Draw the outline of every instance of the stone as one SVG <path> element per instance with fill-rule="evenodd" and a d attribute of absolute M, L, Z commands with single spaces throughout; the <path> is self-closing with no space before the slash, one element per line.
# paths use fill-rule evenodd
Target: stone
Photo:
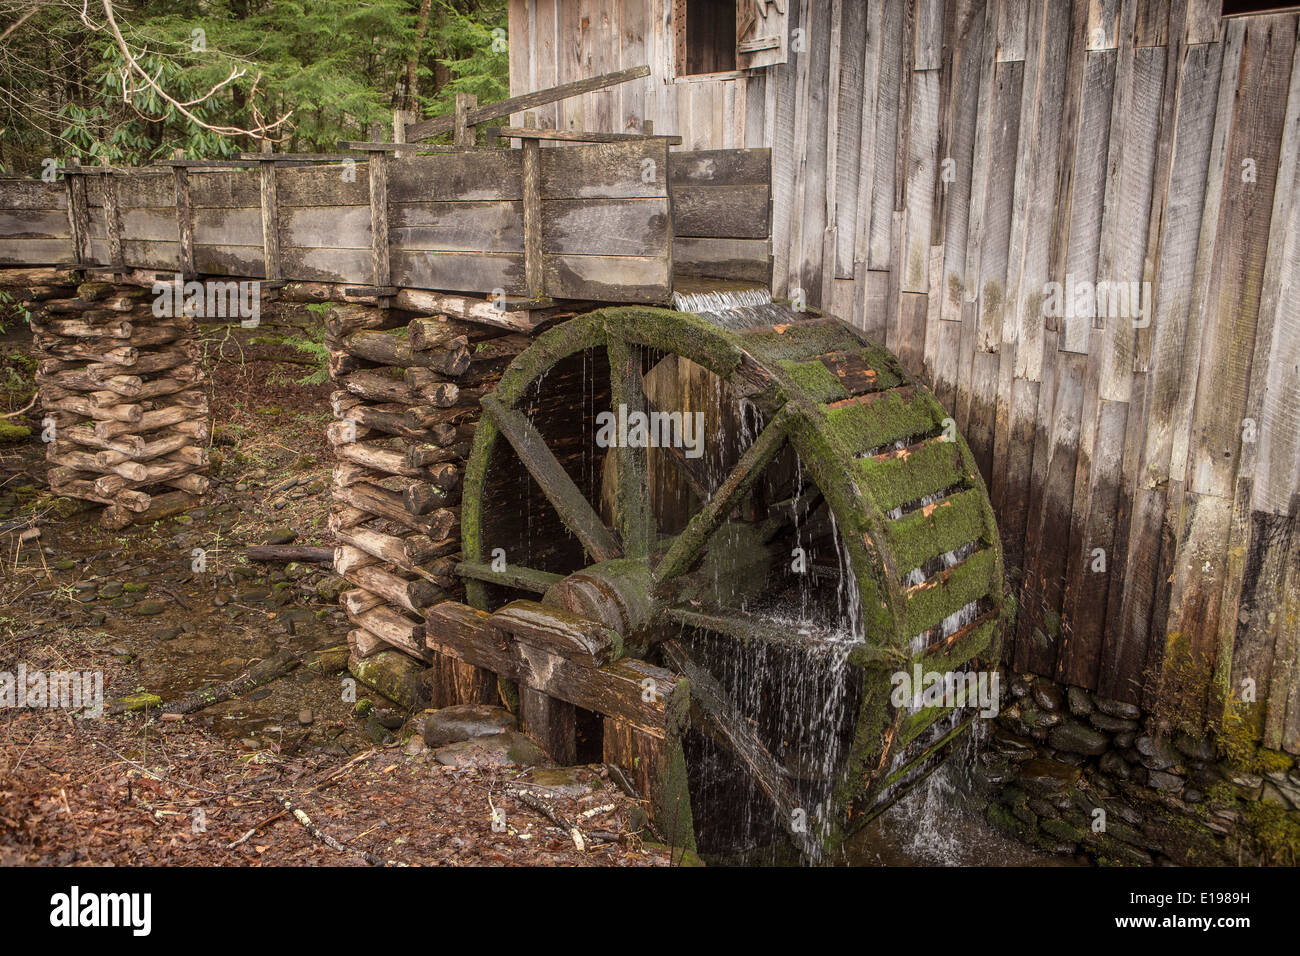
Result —
<path fill-rule="evenodd" d="M 1168 738 L 1152 736 L 1148 734 L 1137 738 L 1134 745 L 1140 757 L 1140 761 L 1148 770 L 1161 771 L 1180 763 L 1180 756 Z"/>
<path fill-rule="evenodd" d="M 274 529 L 268 536 L 265 542 L 268 545 L 284 545 L 292 543 L 297 537 L 296 532 L 288 528 Z"/>
<path fill-rule="evenodd" d="M 1294 807 L 1300 808 L 1300 784 L 1292 780 L 1293 774 L 1285 774 L 1281 772 L 1267 772 L 1266 776 L 1268 781 Z"/>
<path fill-rule="evenodd" d="M 1057 750 L 1091 756 L 1101 755 L 1109 748 L 1110 742 L 1107 736 L 1075 720 L 1068 720 L 1051 730 L 1048 738 L 1052 747 Z"/>
<path fill-rule="evenodd" d="M 1061 692 L 1061 688 L 1049 681 L 1043 680 L 1036 680 L 1033 687 L 1034 695 L 1034 701 L 1045 711 L 1054 714 L 1065 708 L 1065 695 Z"/>
<path fill-rule="evenodd" d="M 1183 732 L 1177 732 L 1174 737 L 1173 741 L 1175 748 L 1188 757 L 1204 761 L 1213 761 L 1217 756 L 1215 747 L 1209 739 L 1204 737 L 1193 737 Z"/>
<path fill-rule="evenodd" d="M 1147 785 L 1156 790 L 1164 792 L 1176 792 L 1182 789 L 1184 782 L 1182 778 L 1177 775 L 1158 770 L 1152 770 L 1148 775 Z"/>
<path fill-rule="evenodd" d="M 1086 717 L 1092 713 L 1092 699 L 1088 696 L 1088 692 L 1081 687 L 1068 687 L 1065 691 L 1065 699 L 1070 709 L 1070 713 L 1077 717 Z"/>
<path fill-rule="evenodd" d="M 1088 717 L 1089 721 L 1093 726 L 1102 731 L 1112 733 L 1137 731 L 1140 726 L 1137 721 L 1111 716 L 1100 711 L 1095 711 Z"/>
<path fill-rule="evenodd" d="M 1022 713 L 1022 718 L 1029 727 L 1039 729 L 1047 729 L 1059 725 L 1063 717 L 1058 713 L 1029 708 Z M 1035 684 L 1035 691 L 1039 685 Z"/>
<path fill-rule="evenodd" d="M 168 641 L 173 640 L 180 636 L 183 632 L 183 628 L 177 626 L 173 627 L 164 628 L 157 632 L 156 636 L 159 641 Z"/>
<path fill-rule="evenodd" d="M 1020 768 L 1019 783 L 1025 789 L 1038 794 L 1057 793 L 1075 785 L 1081 777 L 1081 769 L 1057 761 L 1035 758 L 1024 763 Z"/>
<path fill-rule="evenodd" d="M 1065 842 L 1078 843 L 1085 839 L 1088 832 L 1062 819 L 1049 819 L 1042 822 L 1040 827 L 1044 832 Z"/>
<path fill-rule="evenodd" d="M 304 708 L 299 711 L 298 718 L 298 723 L 303 726 L 310 726 L 314 721 L 314 715 L 311 708 Z"/>
<path fill-rule="evenodd" d="M 517 725 L 516 718 L 503 708 L 491 705 L 463 704 L 441 708 L 428 714 L 423 721 L 422 735 L 428 747 L 435 748 L 449 744 L 503 733 L 515 730 Z"/>
<path fill-rule="evenodd" d="M 1131 731 L 1117 733 L 1114 739 L 1115 746 L 1119 749 L 1124 750 L 1132 748 L 1138 733 Z"/>
<path fill-rule="evenodd" d="M 1029 684 L 1023 676 L 1017 676 L 1011 681 L 1010 689 L 1013 696 L 1017 698 L 1022 698 L 1026 696 L 1030 693 L 1030 688 Z"/>
<path fill-rule="evenodd" d="M 1282 791 L 1270 781 L 1264 781 L 1262 788 L 1261 801 L 1262 803 L 1278 806 L 1287 809 L 1291 809 L 1292 805 L 1290 801 L 1283 795 Z"/>
<path fill-rule="evenodd" d="M 1221 765 L 1221 769 L 1229 781 L 1236 786 L 1248 790 L 1257 791 L 1262 787 L 1263 777 L 1258 775 L 1227 766 Z"/>
<path fill-rule="evenodd" d="M 139 616 L 153 616 L 163 613 L 167 608 L 166 602 L 158 599 L 147 599 L 136 604 L 133 609 L 133 613 Z"/>
<path fill-rule="evenodd" d="M 1093 695 L 1092 700 L 1095 708 L 1110 716 L 1133 720 L 1139 719 L 1142 714 L 1141 709 L 1136 705 Z"/>
<path fill-rule="evenodd" d="M 1128 765 L 1119 754 L 1112 751 L 1102 755 L 1099 761 L 1099 766 L 1102 771 L 1122 779 L 1127 779 L 1130 775 L 1130 769 Z"/>
<path fill-rule="evenodd" d="M 474 768 L 485 769 L 497 767 L 542 766 L 548 763 L 546 756 L 532 740 L 515 730 L 505 730 L 486 736 L 481 736 L 450 743 L 435 750 L 434 759 L 442 765 L 459 768 Z"/>
<path fill-rule="evenodd" d="M 536 768 L 527 777 L 519 780 L 518 785 L 538 788 L 545 795 L 577 798 L 584 796 L 596 789 L 599 784 L 599 777 L 585 771 L 580 766 L 552 768 Z"/>
<path fill-rule="evenodd" d="M 412 735 L 406 742 L 403 747 L 404 752 L 408 755 L 413 756 L 426 752 L 428 749 L 423 739 L 418 735 Z"/>
<path fill-rule="evenodd" d="M 364 728 L 367 735 L 374 743 L 382 745 L 390 742 L 394 739 L 391 730 L 384 726 L 373 714 L 365 719 Z"/>

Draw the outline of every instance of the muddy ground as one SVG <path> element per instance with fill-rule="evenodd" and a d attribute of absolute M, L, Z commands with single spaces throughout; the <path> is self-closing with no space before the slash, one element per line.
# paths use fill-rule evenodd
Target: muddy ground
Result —
<path fill-rule="evenodd" d="M 531 769 L 455 769 L 440 765 L 396 724 L 412 715 L 362 687 L 376 711 L 360 718 L 337 669 L 340 654 L 312 654 L 344 644 L 348 627 L 336 600 L 343 582 L 319 565 L 249 563 L 243 548 L 260 543 L 326 544 L 331 462 L 324 438 L 330 386 L 300 381 L 314 370 L 311 346 L 278 344 L 266 331 L 217 326 L 203 332 L 213 421 L 211 493 L 189 514 L 116 533 L 99 528 L 97 509 L 49 495 L 37 413 L 12 419 L 34 431 L 30 438 L 0 445 L 0 672 L 47 670 L 101 671 L 106 701 L 145 691 L 171 702 L 203 686 L 228 680 L 279 650 L 303 653 L 310 663 L 246 695 L 178 719 L 165 719 L 156 708 L 95 719 L 49 708 L 0 708 L 0 864 L 253 865 L 507 864 L 666 865 L 680 862 L 638 835 L 643 809 L 597 766 L 570 774 L 564 786 Z M 10 316 L 0 343 L 0 411 L 21 408 L 32 394 L 30 334 Z M 536 807 L 549 807 L 563 823 L 578 823 L 578 838 Z M 204 549 L 206 568 L 194 571 L 195 548 Z"/>

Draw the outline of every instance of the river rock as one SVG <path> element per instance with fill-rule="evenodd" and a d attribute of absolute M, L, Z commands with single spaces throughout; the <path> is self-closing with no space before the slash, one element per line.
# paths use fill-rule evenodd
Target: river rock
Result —
<path fill-rule="evenodd" d="M 133 609 L 133 613 L 139 616 L 153 616 L 163 613 L 167 608 L 167 603 L 158 599 L 147 599 L 136 604 Z"/>
<path fill-rule="evenodd" d="M 1147 784 L 1153 789 L 1165 792 L 1176 792 L 1183 787 L 1183 779 L 1177 775 L 1158 770 L 1153 770 L 1148 775 Z"/>
<path fill-rule="evenodd" d="M 1212 761 L 1216 759 L 1217 753 L 1213 744 L 1207 737 L 1193 737 L 1183 732 L 1178 732 L 1174 737 L 1174 745 L 1182 754 L 1195 759 L 1205 761 Z"/>
<path fill-rule="evenodd" d="M 1128 732 L 1136 731 L 1139 727 L 1139 722 L 1111 716 L 1100 711 L 1094 711 L 1088 718 L 1089 722 L 1099 730 L 1111 733 Z"/>
<path fill-rule="evenodd" d="M 1048 740 L 1054 749 L 1071 753 L 1095 756 L 1104 753 L 1109 747 L 1109 737 L 1077 721 L 1068 720 L 1051 730 Z"/>
<path fill-rule="evenodd" d="M 1110 716 L 1133 720 L 1141 717 L 1141 709 L 1135 705 L 1094 695 L 1092 699 L 1094 705 L 1097 709 Z"/>
<path fill-rule="evenodd" d="M 1033 698 L 1041 709 L 1054 714 L 1061 711 L 1065 705 L 1065 698 L 1060 687 L 1053 683 L 1043 680 L 1034 682 L 1032 689 Z"/>
<path fill-rule="evenodd" d="M 520 780 L 519 784 L 537 788 L 543 796 L 561 796 L 575 798 L 581 797 L 595 790 L 600 778 L 580 767 L 572 766 L 555 768 L 537 768 L 525 778 Z"/>
<path fill-rule="evenodd" d="M 514 731 L 517 725 L 516 718 L 503 708 L 489 705 L 473 704 L 463 704 L 442 708 L 427 715 L 423 723 L 422 735 L 427 745 L 434 748 L 453 743 Z"/>
<path fill-rule="evenodd" d="M 1027 790 L 1041 794 L 1060 792 L 1076 784 L 1081 776 L 1081 769 L 1057 761 L 1037 758 L 1025 762 L 1020 768 L 1019 783 Z"/>
<path fill-rule="evenodd" d="M 546 756 L 534 742 L 524 735 L 513 730 L 505 730 L 490 735 L 477 737 L 448 744 L 437 749 L 434 753 L 434 759 L 442 765 L 460 768 L 472 767 L 482 769 L 519 766 L 538 766 L 548 763 Z"/>
<path fill-rule="evenodd" d="M 1144 735 L 1136 739 L 1135 746 L 1140 756 L 1141 762 L 1148 770 L 1161 771 L 1180 763 L 1180 756 L 1168 739 L 1163 737 L 1154 737 L 1150 735 Z"/>

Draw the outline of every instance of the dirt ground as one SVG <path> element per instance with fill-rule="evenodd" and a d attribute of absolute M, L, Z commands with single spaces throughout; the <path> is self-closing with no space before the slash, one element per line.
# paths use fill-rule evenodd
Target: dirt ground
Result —
<path fill-rule="evenodd" d="M 49 495 L 37 413 L 11 420 L 32 427 L 31 439 L 0 445 L 0 669 L 102 671 L 105 701 L 144 691 L 169 701 L 243 673 L 253 663 L 286 649 L 314 662 L 250 693 L 179 719 L 164 719 L 156 708 L 95 719 L 49 708 L 0 708 L 0 864 L 370 865 L 670 865 L 679 861 L 637 833 L 645 813 L 599 766 L 583 769 L 561 790 L 531 782 L 532 769 L 457 769 L 441 766 L 397 725 L 409 714 L 360 686 L 376 708 L 369 720 L 356 716 L 341 674 L 327 666 L 346 639 L 347 623 L 336 601 L 344 583 L 321 565 L 248 563 L 243 548 L 258 543 L 325 544 L 331 462 L 324 440 L 330 385 L 301 383 L 312 370 L 312 352 L 277 342 L 264 331 L 222 327 L 203 333 L 213 422 L 211 492 L 190 514 L 121 532 L 100 529 L 96 509 Z M 11 317 L 0 341 L 0 412 L 20 408 L 31 395 L 30 335 Z M 202 549 L 207 566 L 195 571 L 195 549 Z"/>

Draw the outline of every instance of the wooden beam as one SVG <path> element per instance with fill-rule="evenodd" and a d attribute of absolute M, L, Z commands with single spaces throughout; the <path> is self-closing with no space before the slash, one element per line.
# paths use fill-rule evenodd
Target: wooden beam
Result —
<path fill-rule="evenodd" d="M 624 658 L 596 669 L 523 642 L 488 624 L 489 614 L 457 602 L 444 602 L 427 611 L 426 644 L 431 651 L 478 666 L 550 696 L 626 723 L 659 740 L 682 731 L 689 717 L 690 687 L 680 675 L 633 658 Z"/>
<path fill-rule="evenodd" d="M 633 141 L 664 140 L 670 145 L 682 145 L 682 137 L 673 135 L 660 136 L 629 133 L 613 133 L 593 131 L 559 130 L 526 127 L 487 127 L 488 133 L 508 139 L 560 141 L 587 143 L 608 143 Z"/>
<path fill-rule="evenodd" d="M 271 158 L 271 140 L 263 140 L 262 155 L 266 159 L 259 163 L 259 184 L 261 221 L 263 241 L 264 278 L 269 281 L 278 281 L 281 277 L 276 163 Z"/>
<path fill-rule="evenodd" d="M 543 293 L 543 252 L 540 143 L 534 138 L 523 142 L 522 165 L 525 292 L 529 297 L 540 297 Z M 535 114 L 529 112 L 524 116 L 525 126 L 532 127 L 536 121 Z"/>
<path fill-rule="evenodd" d="M 569 97 L 596 91 L 650 75 L 649 66 L 640 66 L 563 84 L 552 88 L 518 96 L 469 110 L 465 118 L 466 125 L 472 126 L 553 103 Z M 415 142 L 455 131 L 456 123 L 455 117 L 441 117 L 408 125 L 405 132 L 407 142 Z"/>
<path fill-rule="evenodd" d="M 188 185 L 187 164 L 173 164 L 176 209 L 179 237 L 179 271 L 185 278 L 194 274 L 194 221 Z"/>
<path fill-rule="evenodd" d="M 389 287 L 391 280 L 391 271 L 388 235 L 388 193 L 387 182 L 388 156 L 381 154 L 372 154 L 368 160 L 371 227 L 372 236 L 371 267 L 374 287 Z"/>
<path fill-rule="evenodd" d="M 469 113 L 477 104 L 477 97 L 473 94 L 457 93 L 455 97 L 455 112 L 453 134 L 453 144 L 457 147 L 465 148 L 475 146 L 475 124 L 469 121 Z"/>
<path fill-rule="evenodd" d="M 515 600 L 489 616 L 487 623 L 533 646 L 592 667 L 599 667 L 621 656 L 623 640 L 618 633 L 600 622 L 561 608 L 553 607 L 529 600 Z"/>

